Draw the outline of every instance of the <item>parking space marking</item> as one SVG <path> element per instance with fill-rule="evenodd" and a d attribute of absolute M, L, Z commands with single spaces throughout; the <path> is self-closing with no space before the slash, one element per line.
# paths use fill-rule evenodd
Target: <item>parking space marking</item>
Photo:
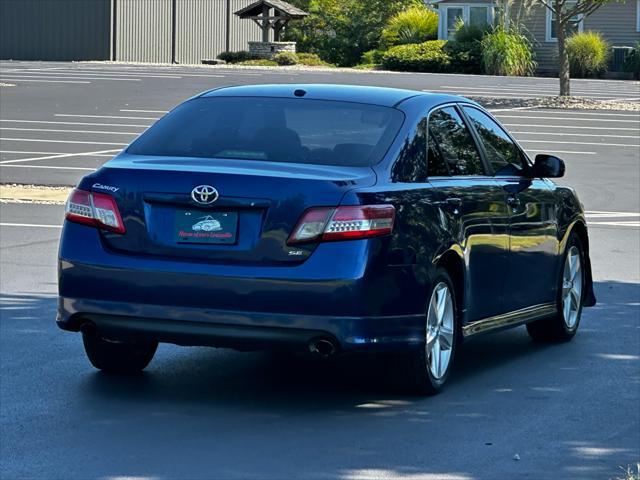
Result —
<path fill-rule="evenodd" d="M 510 133 L 514 134 L 537 135 L 567 136 L 576 137 L 584 137 L 615 138 L 619 138 L 640 139 L 640 136 L 626 135 L 621 135 L 599 134 L 600 133 L 590 134 L 569 132 L 567 133 L 545 132 L 536 132 L 526 131 L 510 130 Z"/>
<path fill-rule="evenodd" d="M 164 114 L 170 112 L 167 110 L 148 110 L 128 109 L 120 109 L 121 112 L 143 113 L 157 113 Z"/>
<path fill-rule="evenodd" d="M 61 229 L 63 225 L 54 225 L 40 224 L 36 224 L 14 223 L 2 222 L 1 221 L 0 226 L 7 227 L 24 227 L 45 228 L 50 228 Z"/>
<path fill-rule="evenodd" d="M 77 125 L 97 126 L 101 126 L 132 127 L 147 128 L 151 125 L 128 124 L 110 123 L 101 123 L 79 122 L 50 121 L 42 120 L 26 120 L 4 119 L 0 119 L 0 122 L 17 123 L 33 123 L 44 124 Z"/>
<path fill-rule="evenodd" d="M 551 120 L 567 120 L 572 121 L 595 122 L 605 122 L 628 123 L 636 123 L 639 121 L 636 119 L 632 120 L 612 119 L 590 118 L 583 118 L 561 117 L 548 117 L 532 115 L 508 115 L 498 114 L 497 117 L 500 118 L 524 118 L 528 119 Z"/>
<path fill-rule="evenodd" d="M 61 80 L 49 80 L 35 79 L 13 78 L 8 78 L 4 76 L 1 78 L 4 80 L 10 80 L 14 82 L 29 82 L 52 83 L 76 84 L 90 84 L 90 81 L 83 81 Z"/>
<path fill-rule="evenodd" d="M 590 155 L 596 155 L 597 153 L 598 152 L 586 151 L 576 151 L 556 150 L 527 150 L 526 149 L 527 153 L 537 153 L 560 154 L 574 154 L 585 155 L 583 154 Z"/>
<path fill-rule="evenodd" d="M 531 113 L 541 114 L 549 114 L 578 115 L 589 116 L 587 115 L 596 116 L 611 116 L 632 117 L 640 121 L 640 112 L 636 113 L 620 113 L 598 112 L 586 112 L 566 110 L 549 109 L 545 109 L 538 107 L 533 107 L 539 109 Z"/>
<path fill-rule="evenodd" d="M 139 78 L 122 78 L 100 77 L 83 77 L 63 75 L 44 75 L 30 76 L 20 75 L 20 79 L 15 78 L 11 78 L 12 74 L 7 75 L 3 75 L 3 79 L 9 80 L 22 81 L 41 81 L 37 79 L 42 79 L 42 81 L 49 80 L 89 80 L 94 81 L 98 80 L 113 81 L 120 81 L 139 82 L 142 80 Z M 90 82 L 82 82 L 85 83 L 92 83 Z"/>
<path fill-rule="evenodd" d="M 589 226 L 608 226 L 629 227 L 640 227 L 640 221 L 631 221 L 629 222 L 589 222 Z"/>
<path fill-rule="evenodd" d="M 476 87 L 482 89 L 500 91 L 508 91 L 540 93 L 551 93 L 555 96 L 557 93 L 558 89 L 557 85 L 541 86 L 535 86 L 531 87 L 527 86 L 503 85 L 498 85 L 486 86 L 482 85 Z M 610 95 L 612 93 L 620 94 L 625 97 L 628 96 L 637 96 L 637 93 L 628 93 L 630 90 L 618 88 L 583 88 L 574 86 L 573 90 L 574 94 L 578 91 L 578 95 L 585 94 L 589 95 L 602 94 Z M 449 89 L 456 89 L 460 90 L 477 88 L 475 87 L 456 86 L 446 85 L 442 85 L 438 88 Z"/>
<path fill-rule="evenodd" d="M 545 128 L 568 129 L 600 130 L 628 131 L 632 131 L 636 132 L 639 131 L 639 128 L 620 127 L 616 126 L 606 127 L 596 127 L 588 125 L 575 126 L 571 125 L 560 125 L 538 124 L 530 124 L 508 123 L 502 123 L 502 125 L 510 127 L 538 127 Z"/>
<path fill-rule="evenodd" d="M 82 144 L 108 145 L 121 146 L 125 146 L 129 144 L 125 143 L 98 142 L 83 141 L 71 140 L 60 140 L 38 139 L 12 138 L 1 137 L 0 141 L 17 141 L 32 142 L 55 143 Z"/>
<path fill-rule="evenodd" d="M 8 160 L 0 161 L 0 165 L 19 163 L 42 160 L 61 158 L 65 158 L 79 156 L 89 156 L 105 154 L 120 152 L 116 149 L 109 149 L 111 150 L 106 150 L 87 152 L 60 154 L 22 159 Z"/>
<path fill-rule="evenodd" d="M 29 131 L 48 132 L 65 133 L 63 132 L 72 133 L 87 133 L 98 134 L 121 135 L 137 136 L 142 132 L 114 132 L 110 131 L 80 130 L 51 129 L 39 129 L 29 128 L 7 127 L 0 127 L 0 131 L 8 130 L 17 131 Z"/>
<path fill-rule="evenodd" d="M 628 144 L 610 143 L 588 142 L 577 141 L 575 142 L 566 141 L 544 140 L 538 140 L 518 139 L 518 143 L 548 143 L 555 144 L 578 145 L 596 145 L 603 146 L 626 147 L 637 147 L 640 145 L 634 144 Z"/>
<path fill-rule="evenodd" d="M 43 169 L 66 170 L 70 170 L 85 171 L 92 172 L 96 170 L 95 168 L 78 167 L 62 166 L 35 165 L 26 165 L 22 164 L 18 165 L 14 164 L 2 164 L 0 161 L 0 169 L 5 168 L 28 168 Z"/>
<path fill-rule="evenodd" d="M 589 226 L 604 226 L 627 227 L 640 227 L 640 212 L 626 212 L 604 211 L 585 211 Z M 632 220 L 622 220 L 624 219 L 634 219 Z"/>
<path fill-rule="evenodd" d="M 146 117 L 124 116 L 114 116 L 102 115 L 80 114 L 54 114 L 54 116 L 59 117 L 70 117 L 93 118 L 102 118 L 121 119 L 144 120 L 152 120 L 154 121 L 158 119 L 158 117 Z"/>

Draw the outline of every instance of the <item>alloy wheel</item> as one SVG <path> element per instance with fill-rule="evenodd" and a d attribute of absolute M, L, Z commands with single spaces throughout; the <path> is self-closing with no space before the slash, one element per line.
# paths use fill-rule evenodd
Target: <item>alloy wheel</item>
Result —
<path fill-rule="evenodd" d="M 563 275 L 562 292 L 562 303 L 563 317 L 565 324 L 569 329 L 573 329 L 577 324 L 582 298 L 583 273 L 582 272 L 580 250 L 575 246 L 571 246 L 566 257 Z"/>
<path fill-rule="evenodd" d="M 435 379 L 439 379 L 443 378 L 447 371 L 451 358 L 454 339 L 454 312 L 452 296 L 448 285 L 443 282 L 439 282 L 434 289 L 428 306 L 426 339 L 427 359 L 430 373 Z"/>

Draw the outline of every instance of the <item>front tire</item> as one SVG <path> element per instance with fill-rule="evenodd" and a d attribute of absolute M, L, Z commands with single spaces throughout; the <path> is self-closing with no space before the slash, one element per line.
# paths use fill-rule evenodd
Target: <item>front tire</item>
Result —
<path fill-rule="evenodd" d="M 424 336 L 424 343 L 421 348 L 411 354 L 410 363 L 411 388 L 421 394 L 432 395 L 438 393 L 443 387 L 450 373 L 458 342 L 458 307 L 456 302 L 455 291 L 452 280 L 445 270 L 439 269 L 435 277 L 427 306 Z"/>
<path fill-rule="evenodd" d="M 84 348 L 87 356 L 93 366 L 100 370 L 111 373 L 136 373 L 141 371 L 150 363 L 157 349 L 158 342 L 152 341 L 138 341 L 112 340 L 104 338 L 96 332 L 92 331 L 87 331 L 82 333 Z"/>
<path fill-rule="evenodd" d="M 563 265 L 558 282 L 557 314 L 548 318 L 529 323 L 526 327 L 529 334 L 536 341 L 566 342 L 571 340 L 576 334 L 580 322 L 586 289 L 586 284 L 584 272 L 584 250 L 578 235 L 572 234 L 568 242 L 563 258 Z"/>

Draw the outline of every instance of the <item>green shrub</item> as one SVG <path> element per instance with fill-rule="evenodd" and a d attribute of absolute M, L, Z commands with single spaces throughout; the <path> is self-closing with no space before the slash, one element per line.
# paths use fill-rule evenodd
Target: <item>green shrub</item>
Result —
<path fill-rule="evenodd" d="M 447 41 L 441 40 L 434 40 L 417 44 L 399 45 L 391 48 L 383 55 L 382 66 L 386 69 L 404 71 L 427 72 L 445 72 L 450 70 L 450 64 L 451 60 L 448 54 L 442 49 Z"/>
<path fill-rule="evenodd" d="M 489 33 L 490 29 L 489 24 L 484 27 L 479 26 L 470 24 L 465 24 L 462 19 L 458 19 L 455 26 L 455 35 L 454 37 L 455 41 L 465 43 L 480 42 L 485 34 Z"/>
<path fill-rule="evenodd" d="M 598 32 L 588 31 L 587 32 L 577 33 L 568 38 L 566 42 L 566 49 L 569 59 L 571 77 L 591 77 L 600 75 L 606 71 L 610 50 L 610 46 Z"/>
<path fill-rule="evenodd" d="M 281 66 L 294 65 L 298 64 L 299 60 L 296 53 L 292 52 L 283 51 L 278 53 L 274 55 L 273 59 L 277 64 Z"/>
<path fill-rule="evenodd" d="M 298 59 L 298 63 L 302 65 L 311 66 L 317 66 L 332 67 L 333 65 L 321 59 L 317 54 L 313 53 L 297 53 Z"/>
<path fill-rule="evenodd" d="M 452 72 L 459 73 L 478 74 L 482 73 L 482 50 L 480 41 L 466 42 L 461 42 L 457 41 L 448 41 L 443 48 L 445 52 L 449 55 L 451 62 L 450 68 Z"/>
<path fill-rule="evenodd" d="M 224 61 L 228 63 L 235 63 L 244 62 L 250 60 L 256 59 L 256 57 L 247 51 L 239 51 L 235 52 L 227 51 L 228 52 L 223 52 L 217 56 L 217 58 Z"/>
<path fill-rule="evenodd" d="M 310 14 L 302 20 L 290 23 L 284 33 L 284 40 L 296 41 L 300 51 L 316 53 L 325 61 L 341 66 L 352 66 L 358 63 L 363 53 L 374 48 L 378 48 L 382 31 L 392 16 L 408 7 L 418 4 L 420 0 L 290 0 L 290 2 L 308 12 Z"/>
<path fill-rule="evenodd" d="M 374 50 L 370 50 L 364 53 L 361 57 L 360 64 L 371 65 L 381 64 L 384 55 L 387 51 L 376 49 Z"/>
<path fill-rule="evenodd" d="M 634 48 L 626 57 L 623 66 L 624 71 L 627 72 L 633 73 L 635 79 L 640 79 L 640 42 L 638 42 Z"/>
<path fill-rule="evenodd" d="M 237 62 L 242 65 L 259 66 L 278 66 L 278 65 L 274 60 L 266 59 L 253 59 L 244 61 L 241 62 Z"/>
<path fill-rule="evenodd" d="M 381 37 L 381 42 L 383 45 L 390 46 L 401 44 L 413 44 L 436 39 L 438 28 L 438 13 L 431 9 L 423 5 L 417 5 L 399 12 L 390 19 L 383 31 Z"/>
<path fill-rule="evenodd" d="M 497 28 L 493 31 L 485 35 L 481 41 L 482 57 L 482 62 L 485 73 L 492 75 L 525 76 L 533 74 L 536 67 L 530 42 L 524 35 L 515 31 L 511 31 L 501 28 Z"/>

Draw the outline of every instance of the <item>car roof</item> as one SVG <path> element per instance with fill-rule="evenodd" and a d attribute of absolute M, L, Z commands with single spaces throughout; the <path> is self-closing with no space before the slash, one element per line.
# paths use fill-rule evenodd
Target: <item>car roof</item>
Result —
<path fill-rule="evenodd" d="M 231 86 L 222 87 L 204 92 L 199 97 L 263 97 L 298 98 L 335 101 L 344 101 L 392 107 L 412 97 L 422 97 L 433 105 L 448 102 L 469 101 L 461 97 L 437 93 L 431 93 L 413 90 L 382 87 L 332 84 L 263 84 L 259 85 Z M 295 90 L 306 92 L 302 96 L 294 95 Z"/>

